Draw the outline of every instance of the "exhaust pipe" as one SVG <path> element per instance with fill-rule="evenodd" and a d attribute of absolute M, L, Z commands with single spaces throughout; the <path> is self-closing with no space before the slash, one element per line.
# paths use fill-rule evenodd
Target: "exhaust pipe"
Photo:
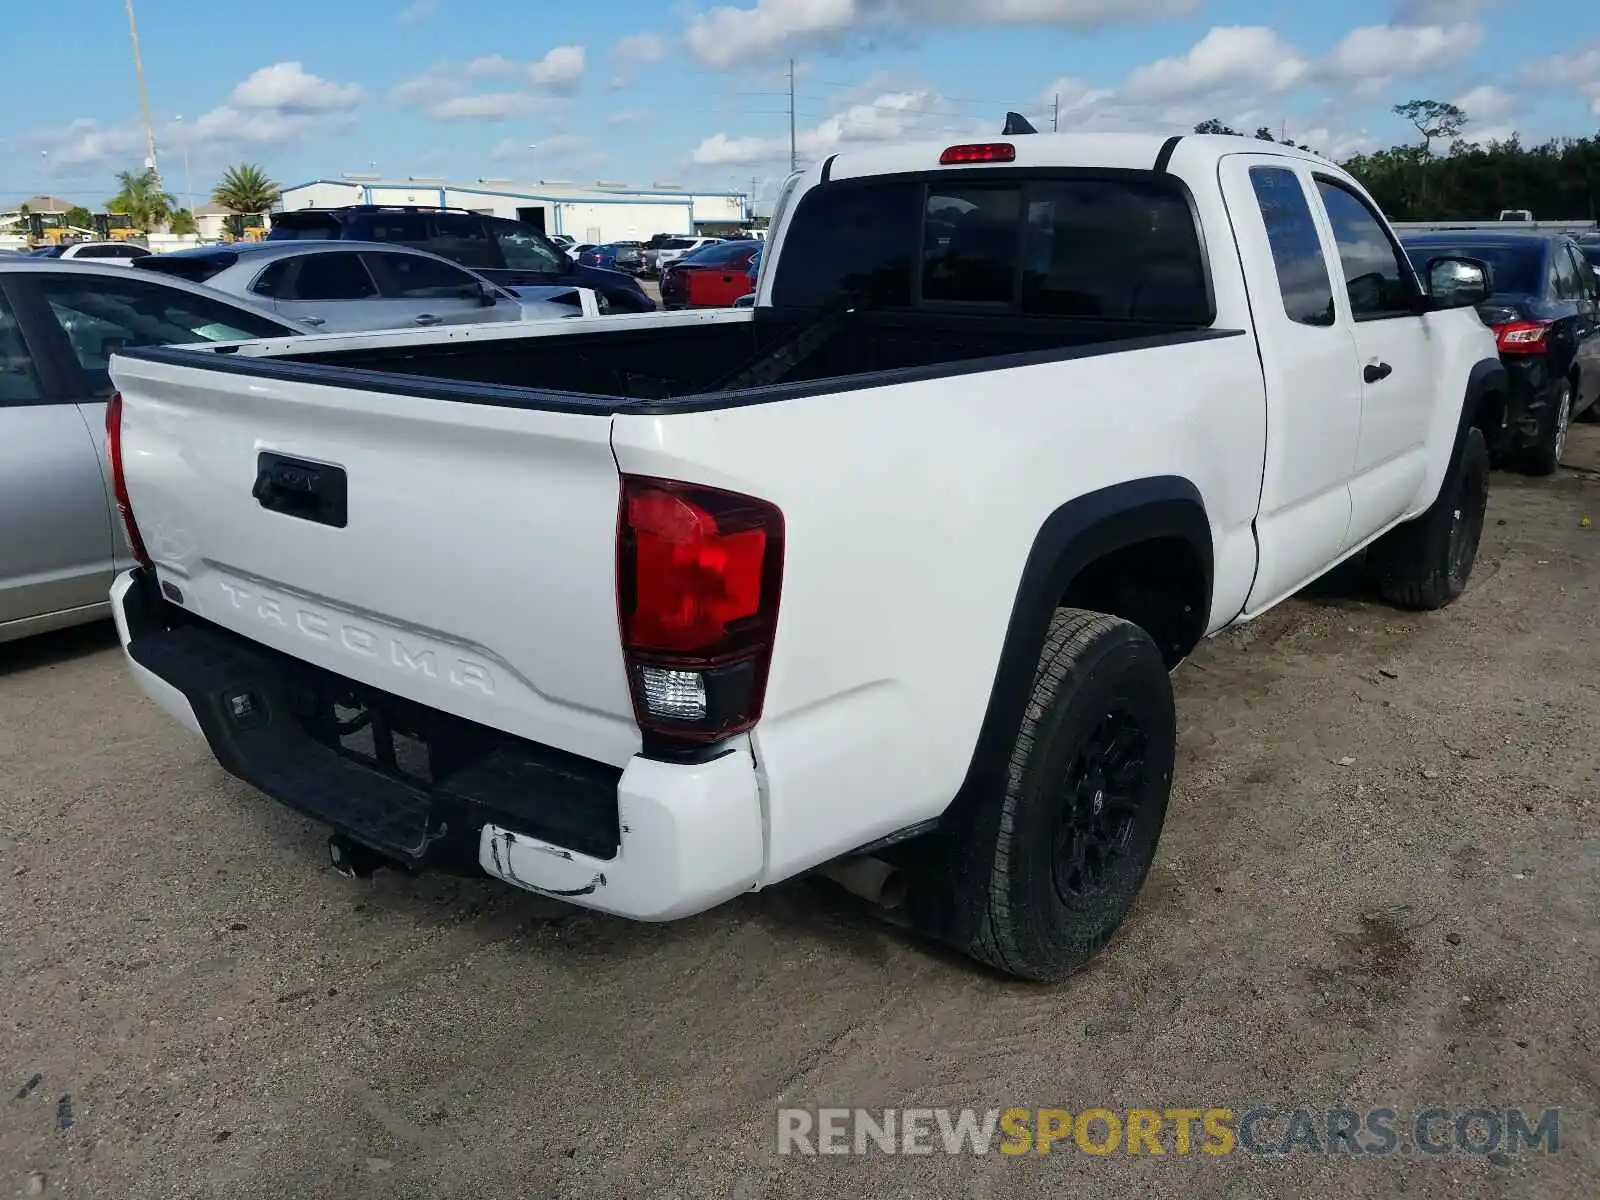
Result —
<path fill-rule="evenodd" d="M 857 857 L 834 862 L 818 868 L 818 873 L 872 904 L 887 909 L 898 908 L 905 901 L 908 889 L 904 873 L 896 866 L 875 857 Z"/>

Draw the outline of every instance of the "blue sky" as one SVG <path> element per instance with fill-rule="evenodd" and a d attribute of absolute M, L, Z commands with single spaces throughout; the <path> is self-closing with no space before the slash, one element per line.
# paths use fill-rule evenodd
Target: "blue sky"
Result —
<path fill-rule="evenodd" d="M 1348 0 L 1340 4 L 1247 0 L 564 0 L 278 0 L 257 9 L 190 0 L 135 0 L 160 164 L 169 191 L 203 200 L 225 165 L 253 161 L 285 185 L 339 173 L 620 182 L 770 192 L 788 165 L 787 60 L 797 59 L 797 130 L 803 160 L 843 145 L 997 129 L 1007 107 L 1048 123 L 1059 95 L 1061 128 L 1180 131 L 1211 115 L 1250 131 L 1264 123 L 1335 157 L 1405 139 L 1412 133 L 1388 108 L 1416 97 L 1457 101 L 1470 115 L 1469 137 L 1587 135 L 1600 130 L 1600 5 L 1572 1 L 1534 7 L 1483 0 Z M 9 114 L 0 148 L 0 208 L 42 191 L 96 207 L 111 191 L 114 171 L 142 166 L 146 149 L 123 5 L 101 0 L 50 0 L 9 11 L 0 43 L 0 109 Z"/>

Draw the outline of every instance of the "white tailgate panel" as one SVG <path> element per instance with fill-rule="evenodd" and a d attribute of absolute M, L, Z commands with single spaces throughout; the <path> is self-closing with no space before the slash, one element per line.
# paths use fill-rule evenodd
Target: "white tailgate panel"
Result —
<path fill-rule="evenodd" d="M 619 489 L 607 415 L 547 412 L 260 379 L 119 358 L 114 375 L 124 397 L 123 442 L 131 498 L 142 533 L 162 579 L 180 587 L 190 612 L 321 667 L 430 706 L 593 759 L 622 766 L 638 746 L 619 643 L 614 593 L 614 551 Z M 344 468 L 348 478 L 348 525 L 337 528 L 265 510 L 251 495 L 262 450 Z"/>

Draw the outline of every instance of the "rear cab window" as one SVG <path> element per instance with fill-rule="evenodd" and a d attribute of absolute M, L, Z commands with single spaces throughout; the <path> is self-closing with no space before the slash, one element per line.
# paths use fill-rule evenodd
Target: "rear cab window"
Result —
<path fill-rule="evenodd" d="M 983 169 L 915 178 L 844 181 L 819 187 L 802 196 L 784 234 L 787 243 L 807 246 L 804 256 L 778 256 L 771 300 L 778 307 L 828 307 L 841 301 L 885 308 L 961 309 L 1037 317 L 1073 317 L 1206 327 L 1214 320 L 1207 269 L 1189 197 L 1178 180 L 1145 172 L 1062 171 L 1046 173 Z"/>

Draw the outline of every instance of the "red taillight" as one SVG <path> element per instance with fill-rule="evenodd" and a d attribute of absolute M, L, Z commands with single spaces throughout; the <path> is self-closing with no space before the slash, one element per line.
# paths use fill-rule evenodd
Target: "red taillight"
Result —
<path fill-rule="evenodd" d="M 112 481 L 113 498 L 124 524 L 128 541 L 136 560 L 147 567 L 151 565 L 151 559 L 146 549 L 136 522 L 127 489 L 123 463 L 121 430 L 123 405 L 120 393 L 113 393 L 106 405 L 106 429 L 107 451 Z"/>
<path fill-rule="evenodd" d="M 696 741 L 715 741 L 752 727 L 760 717 L 776 625 L 782 570 L 784 531 L 782 513 L 771 504 L 747 496 L 665 480 L 623 476 L 619 517 L 617 582 L 620 626 L 637 721 L 645 731 Z"/>
<path fill-rule="evenodd" d="M 1550 322 L 1528 321 L 1515 321 L 1510 323 L 1494 326 L 1499 350 L 1502 354 L 1541 353 L 1546 349 L 1546 339 L 1551 327 Z"/>
<path fill-rule="evenodd" d="M 1014 162 L 1016 155 L 1015 145 L 1009 143 L 956 144 L 945 149 L 940 157 L 940 165 L 953 165 L 1004 162 Z"/>

